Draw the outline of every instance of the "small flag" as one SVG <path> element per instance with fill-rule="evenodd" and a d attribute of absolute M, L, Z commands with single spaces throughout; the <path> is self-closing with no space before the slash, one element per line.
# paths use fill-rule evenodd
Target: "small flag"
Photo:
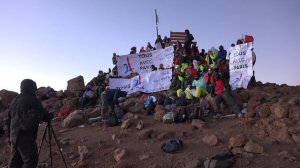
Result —
<path fill-rule="evenodd" d="M 159 23 L 159 19 L 157 14 L 157 10 L 155 9 L 156 22 L 156 25 L 160 24 Z"/>

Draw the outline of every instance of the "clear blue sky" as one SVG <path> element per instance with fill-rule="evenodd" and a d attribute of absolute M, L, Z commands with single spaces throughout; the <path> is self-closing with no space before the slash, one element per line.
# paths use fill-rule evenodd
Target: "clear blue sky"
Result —
<path fill-rule="evenodd" d="M 0 89 L 6 89 L 19 92 L 19 85 L 23 78 L 30 78 L 36 81 L 39 86 L 50 86 L 57 90 L 66 90 L 67 80 L 80 75 L 84 76 L 85 82 L 96 76 L 99 69 L 106 71 L 112 66 L 111 59 L 113 51 L 122 56 L 129 53 L 131 46 L 139 48 L 149 42 L 153 43 L 156 37 L 154 10 L 157 9 L 160 21 L 159 32 L 162 36 L 169 35 L 170 31 L 183 31 L 188 28 L 194 36 L 200 49 L 207 49 L 213 46 L 217 47 L 222 44 L 227 50 L 230 44 L 243 34 L 252 34 L 255 38 L 254 46 L 257 56 L 257 63 L 255 67 L 257 80 L 265 82 L 284 83 L 291 85 L 300 85 L 300 55 L 298 51 L 300 47 L 300 0 L 294 0 L 196 0 L 174 0 L 170 1 L 164 0 L 111 0 L 107 1 L 91 0 L 0 0 Z"/>

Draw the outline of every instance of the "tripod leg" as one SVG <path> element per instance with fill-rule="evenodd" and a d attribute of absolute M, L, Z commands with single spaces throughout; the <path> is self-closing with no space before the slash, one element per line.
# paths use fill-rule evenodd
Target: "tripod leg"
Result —
<path fill-rule="evenodd" d="M 65 167 L 66 168 L 67 168 L 67 165 L 65 159 L 61 150 L 61 148 L 57 140 L 56 135 L 54 132 L 53 128 L 51 126 L 51 131 L 53 135 L 55 142 L 58 148 L 60 154 L 63 160 Z"/>
<path fill-rule="evenodd" d="M 49 142 L 50 157 L 50 164 L 51 168 L 52 168 L 53 164 L 52 163 L 52 143 L 51 145 L 52 138 L 51 127 L 50 129 L 51 125 L 48 124 L 48 128 Z"/>
<path fill-rule="evenodd" d="M 38 157 L 39 157 L 42 146 L 44 141 L 46 137 L 47 127 L 49 125 L 46 125 L 43 135 L 41 141 L 40 146 L 39 144 Z"/>

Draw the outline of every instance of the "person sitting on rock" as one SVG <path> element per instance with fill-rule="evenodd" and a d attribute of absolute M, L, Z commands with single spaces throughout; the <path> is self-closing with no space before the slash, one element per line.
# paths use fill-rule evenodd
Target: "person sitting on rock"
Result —
<path fill-rule="evenodd" d="M 183 81 L 183 77 L 178 74 L 174 74 L 171 80 L 171 84 L 166 96 L 175 96 L 177 91 L 177 90 L 181 88 L 181 81 Z"/>
<path fill-rule="evenodd" d="M 88 85 L 87 84 L 86 89 L 83 95 L 80 100 L 81 109 L 82 108 L 86 108 L 95 103 L 96 103 L 97 99 L 96 94 L 93 90 L 93 86 L 92 85 Z"/>
<path fill-rule="evenodd" d="M 114 106 L 119 104 L 119 98 L 128 96 L 126 91 L 122 91 L 119 89 L 111 89 L 107 88 L 101 95 L 101 114 L 102 120 L 106 120 L 114 115 L 113 112 Z"/>
<path fill-rule="evenodd" d="M 194 97 L 199 98 L 201 97 L 199 96 L 206 96 L 207 94 L 205 81 L 203 76 L 200 76 L 200 78 L 197 74 L 195 77 L 194 75 L 194 79 L 192 83 L 192 87 L 191 92 Z"/>
<path fill-rule="evenodd" d="M 214 92 L 216 96 L 214 97 L 214 101 L 215 105 L 214 108 L 215 114 L 216 112 L 215 118 L 219 118 L 221 116 L 220 107 L 220 106 L 223 100 L 227 105 L 228 105 L 232 112 L 236 114 L 238 117 L 242 117 L 241 109 L 230 94 L 223 89 L 225 88 L 224 85 L 222 78 L 221 73 L 216 73 L 218 74 L 215 74 Z"/>
<path fill-rule="evenodd" d="M 185 74 L 183 80 L 181 82 L 181 88 L 177 90 L 177 96 L 180 97 L 181 93 L 181 92 L 185 92 L 186 97 L 187 99 L 191 99 L 193 98 L 191 93 L 190 91 L 193 79 L 193 77 L 191 76 L 189 71 L 187 70 L 185 70 Z"/>

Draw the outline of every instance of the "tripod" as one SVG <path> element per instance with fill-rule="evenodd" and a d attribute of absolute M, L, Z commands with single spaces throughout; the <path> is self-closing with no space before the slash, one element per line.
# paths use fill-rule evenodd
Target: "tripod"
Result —
<path fill-rule="evenodd" d="M 39 147 L 38 153 L 38 157 L 39 157 L 42 146 L 45 140 L 47 144 L 48 143 L 50 155 L 50 164 L 51 168 L 52 168 L 53 164 L 52 163 L 52 143 L 51 145 L 52 137 L 53 134 L 53 137 L 57 146 L 61 157 L 64 163 L 65 167 L 66 168 L 67 168 L 66 162 L 63 155 L 60 147 L 55 134 L 51 124 L 51 121 L 50 121 L 46 124 L 45 129 L 43 135 L 42 140 Z M 46 139 L 47 137 L 48 139 L 48 140 Z"/>

